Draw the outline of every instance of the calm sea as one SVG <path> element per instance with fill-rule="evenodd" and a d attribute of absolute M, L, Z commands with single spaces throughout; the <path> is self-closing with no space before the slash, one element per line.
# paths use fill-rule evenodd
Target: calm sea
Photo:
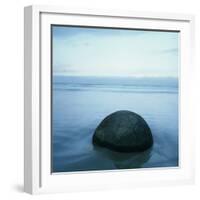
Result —
<path fill-rule="evenodd" d="M 178 166 L 178 80 L 175 78 L 161 78 L 101 77 L 75 77 L 53 76 L 52 104 L 53 108 L 52 113 L 52 172 L 64 172 L 96 170 L 126 169 L 137 168 L 166 167 L 171 167 Z M 120 153 L 92 145 L 92 136 L 97 125 L 108 115 L 118 110 L 129 110 L 140 114 L 146 120 L 150 127 L 154 138 L 154 144 L 151 150 L 140 153 Z"/>

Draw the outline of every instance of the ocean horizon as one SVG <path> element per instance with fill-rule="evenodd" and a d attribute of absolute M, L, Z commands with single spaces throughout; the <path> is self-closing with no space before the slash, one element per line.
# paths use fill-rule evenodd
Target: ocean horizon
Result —
<path fill-rule="evenodd" d="M 150 92 L 175 92 L 175 94 L 178 90 L 178 78 L 174 77 L 134 77 L 128 76 L 130 77 L 122 76 L 124 77 L 116 76 L 53 76 L 53 85 L 54 89 L 58 89 L 58 87 L 62 85 L 62 89 L 70 90 L 71 89 L 82 89 L 89 90 L 91 89 L 109 91 L 107 90 L 116 89 L 112 91 L 119 91 L 119 89 L 122 93 L 123 91 L 128 92 L 128 91 L 133 92 L 141 91 Z"/>

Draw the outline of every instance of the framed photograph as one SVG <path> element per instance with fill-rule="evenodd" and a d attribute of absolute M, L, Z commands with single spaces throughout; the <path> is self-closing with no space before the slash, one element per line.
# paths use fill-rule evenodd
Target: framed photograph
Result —
<path fill-rule="evenodd" d="M 195 127 L 192 118 L 194 111 L 193 101 L 194 97 L 193 85 L 194 69 L 193 58 L 194 50 L 194 17 L 190 15 L 125 11 L 93 10 L 43 6 L 30 6 L 25 8 L 25 134 L 24 145 L 25 149 L 24 184 L 25 191 L 29 193 L 42 193 L 74 191 L 142 186 L 192 183 L 194 179 L 194 137 Z"/>

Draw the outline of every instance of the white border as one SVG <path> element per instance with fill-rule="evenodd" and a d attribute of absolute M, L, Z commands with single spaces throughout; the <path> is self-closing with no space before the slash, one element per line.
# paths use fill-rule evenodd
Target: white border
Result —
<path fill-rule="evenodd" d="M 194 20 L 193 16 L 186 15 L 151 13 L 146 13 L 127 11 L 107 11 L 74 9 L 46 6 L 31 6 L 25 8 L 25 155 L 25 169 L 24 186 L 26 192 L 31 193 L 64 192 L 96 189 L 117 188 L 139 186 L 184 183 L 193 182 L 194 178 L 194 127 L 191 117 L 194 111 L 193 104 L 193 94 L 190 89 L 193 87 L 194 67 L 192 62 L 193 48 L 194 43 L 193 36 Z M 51 125 L 50 120 L 50 87 L 51 89 L 50 80 L 50 24 L 84 25 L 91 26 L 118 27 L 125 28 L 155 29 L 166 30 L 179 30 L 181 37 L 180 43 L 181 47 L 181 58 L 180 56 L 181 69 L 179 77 L 181 77 L 180 86 L 181 97 L 180 106 L 181 111 L 180 116 L 181 121 L 179 126 L 181 134 L 180 141 L 181 156 L 180 154 L 181 164 L 179 168 L 157 168 L 133 170 L 124 170 L 112 171 L 59 174 L 51 174 L 50 165 L 50 143 L 50 129 Z"/>

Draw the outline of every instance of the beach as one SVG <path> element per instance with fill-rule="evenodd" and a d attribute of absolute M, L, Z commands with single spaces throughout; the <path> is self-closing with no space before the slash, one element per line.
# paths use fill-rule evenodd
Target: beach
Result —
<path fill-rule="evenodd" d="M 115 77 L 69 76 L 53 76 L 52 79 L 52 172 L 69 172 L 99 170 L 132 169 L 139 168 L 172 167 L 178 167 L 178 157 L 179 152 L 178 141 L 179 133 L 178 126 L 178 79 L 166 77 Z M 142 116 L 148 124 L 152 132 L 154 143 L 152 148 L 146 151 L 138 153 L 121 153 L 112 151 L 105 148 L 92 145 L 92 138 L 94 131 L 100 122 L 108 115 L 119 110 L 129 110 Z"/>

